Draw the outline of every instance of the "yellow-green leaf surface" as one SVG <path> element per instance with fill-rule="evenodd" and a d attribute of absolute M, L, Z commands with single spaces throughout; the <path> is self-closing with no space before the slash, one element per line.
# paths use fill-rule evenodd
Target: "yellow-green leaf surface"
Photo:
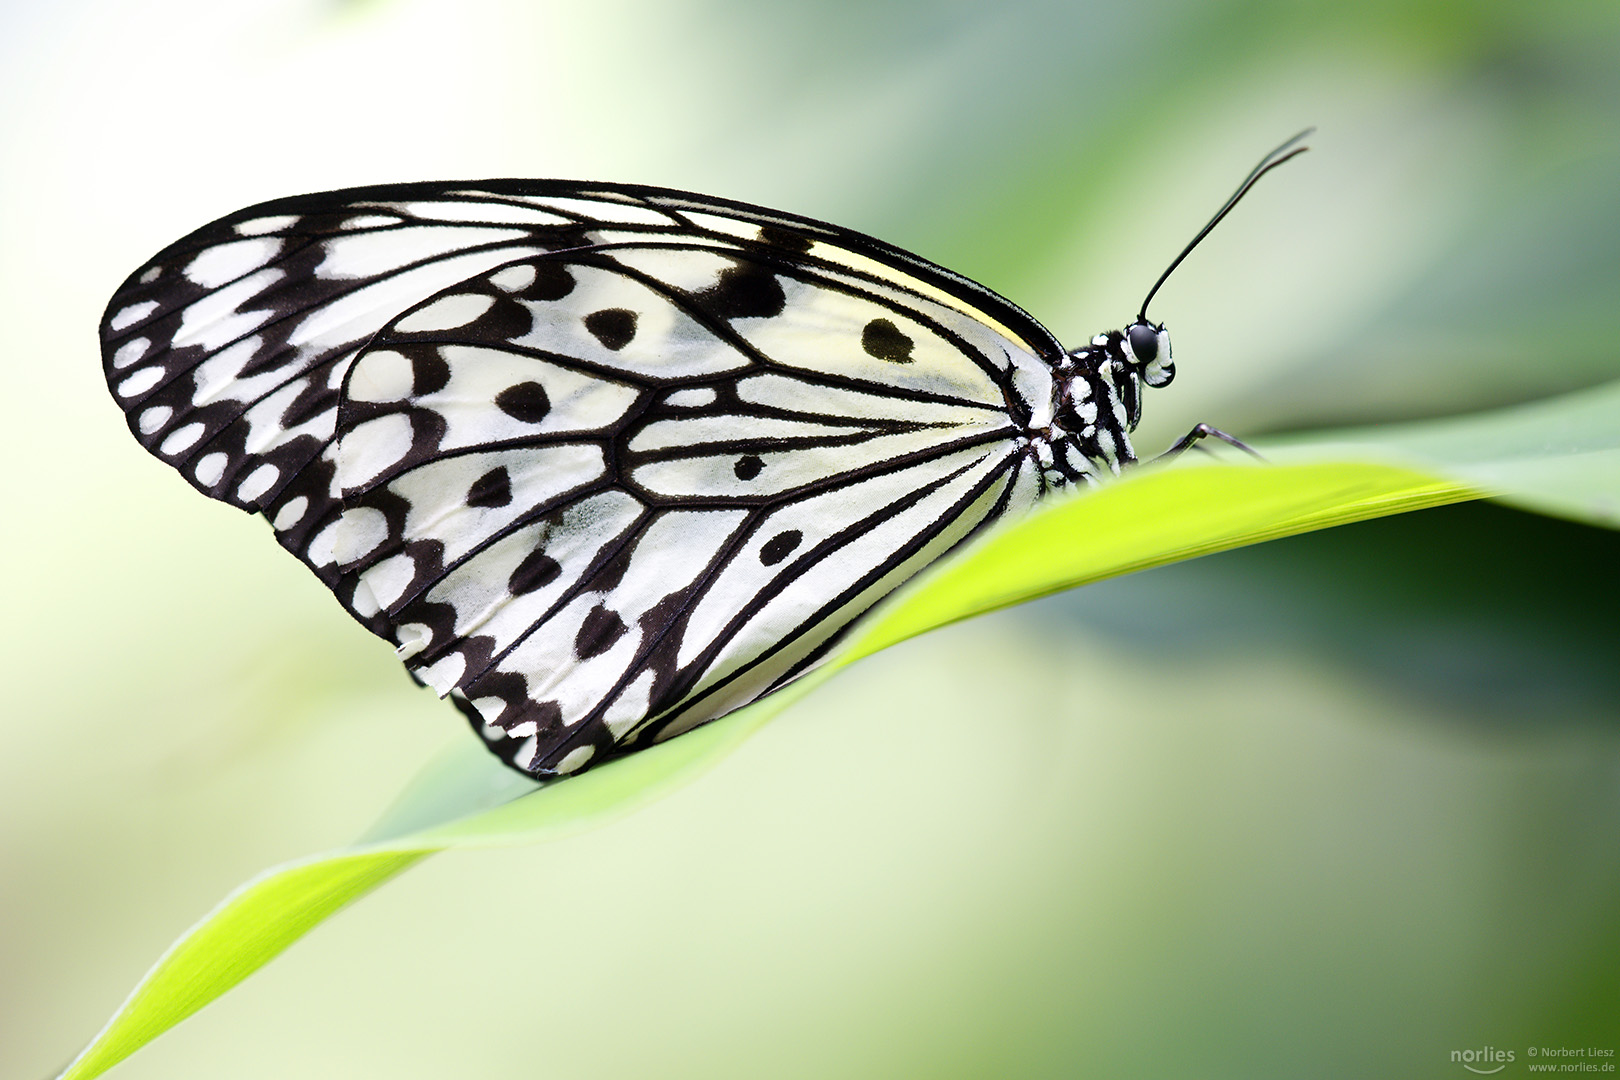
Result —
<path fill-rule="evenodd" d="M 1075 585 L 1223 549 L 1326 526 L 1474 497 L 1467 486 L 1399 466 L 1334 462 L 1282 466 L 1188 463 L 1170 468 L 1150 468 L 1109 487 L 1050 506 L 933 569 L 890 600 L 828 664 L 775 695 L 680 737 L 561 782 L 537 787 L 509 773 L 476 747 L 420 777 L 365 843 L 270 869 L 241 887 L 170 948 L 94 1041 L 63 1073 L 65 1080 L 85 1080 L 101 1073 L 247 977 L 321 920 L 422 858 L 442 849 L 528 843 L 581 830 L 633 810 L 699 775 L 799 696 L 851 661 L 927 629 Z"/>
<path fill-rule="evenodd" d="M 1107 487 L 1049 505 L 931 568 L 879 607 L 830 661 L 784 690 L 683 736 L 561 782 L 538 786 L 499 765 L 470 740 L 419 775 L 361 843 L 270 869 L 238 889 L 169 949 L 99 1035 L 63 1074 L 64 1080 L 95 1077 L 241 981 L 326 917 L 429 854 L 452 847 L 491 847 L 531 843 L 600 825 L 666 794 L 714 765 L 773 716 L 848 663 L 928 629 L 1092 581 L 1272 538 L 1486 495 L 1595 523 L 1614 524 L 1620 475 L 1620 384 L 1610 384 L 1543 403 L 1453 420 L 1358 431 L 1263 447 L 1275 465 L 1184 460 L 1168 467 L 1146 467 Z"/>
<path fill-rule="evenodd" d="M 1276 461 L 1337 460 L 1385 460 L 1410 465 L 1456 479 L 1522 508 L 1611 528 L 1620 527 L 1620 380 L 1520 406 L 1417 424 L 1381 426 L 1320 435 L 1289 445 L 1262 447 Z"/>

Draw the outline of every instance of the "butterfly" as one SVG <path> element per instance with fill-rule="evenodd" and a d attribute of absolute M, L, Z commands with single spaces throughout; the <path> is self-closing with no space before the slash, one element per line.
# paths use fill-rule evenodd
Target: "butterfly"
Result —
<path fill-rule="evenodd" d="M 1071 351 L 1010 300 L 922 258 L 857 232 L 779 211 L 665 189 L 625 184 L 508 180 L 363 187 L 273 201 L 230 214 L 165 248 L 118 288 L 100 325 L 105 377 L 137 440 L 206 495 L 267 518 L 276 536 L 365 627 L 392 644 L 414 678 L 454 703 L 504 762 L 537 778 L 567 775 L 690 729 L 757 699 L 815 666 L 862 611 L 978 531 L 1055 493 L 1093 484 L 1131 465 L 1143 387 L 1166 386 L 1174 375 L 1168 332 L 1146 310 L 1166 278 L 1262 175 L 1301 152 L 1305 132 L 1269 153 L 1152 287 L 1135 321 Z M 1171 453 L 1210 435 L 1236 441 L 1200 424 Z"/>

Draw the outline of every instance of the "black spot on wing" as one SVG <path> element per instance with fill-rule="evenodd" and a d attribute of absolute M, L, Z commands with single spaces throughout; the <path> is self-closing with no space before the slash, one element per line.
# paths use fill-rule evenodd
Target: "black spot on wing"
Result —
<path fill-rule="evenodd" d="M 612 308 L 592 312 L 584 317 L 584 325 L 603 347 L 611 351 L 621 351 L 634 338 L 637 324 L 636 312 L 621 308 Z"/>
<path fill-rule="evenodd" d="M 512 500 L 512 492 L 509 473 L 504 466 L 499 466 L 483 474 L 470 486 L 466 498 L 466 505 L 470 507 L 485 508 L 494 508 L 508 505 Z"/>
<path fill-rule="evenodd" d="M 432 394 L 442 391 L 449 384 L 450 374 L 450 367 L 440 354 L 437 348 L 430 346 L 417 346 L 407 352 L 411 362 L 413 373 L 413 393 L 418 396 Z"/>
<path fill-rule="evenodd" d="M 914 344 L 911 338 L 905 334 L 892 322 L 885 318 L 876 318 L 867 323 L 862 334 L 862 347 L 870 355 L 876 358 L 897 363 L 910 363 L 913 359 L 911 355 Z"/>
<path fill-rule="evenodd" d="M 776 247 L 801 253 L 809 250 L 814 245 L 814 239 L 789 230 L 767 225 L 760 228 L 759 233 L 761 241 Z"/>
<path fill-rule="evenodd" d="M 725 319 L 775 317 L 785 310 L 786 299 L 782 287 L 775 275 L 766 268 L 750 264 L 729 267 L 721 272 L 715 285 L 694 295 L 694 300 L 707 312 Z"/>
<path fill-rule="evenodd" d="M 763 468 L 763 461 L 757 455 L 747 455 L 738 459 L 734 466 L 734 472 L 738 479 L 746 481 L 756 478 L 761 472 Z"/>
<path fill-rule="evenodd" d="M 527 336 L 533 328 L 533 317 L 529 309 L 521 303 L 505 295 L 497 295 L 489 310 L 479 317 L 468 329 L 469 336 L 476 340 L 503 342 L 516 340 Z"/>
<path fill-rule="evenodd" d="M 508 588 L 514 595 L 523 595 L 537 590 L 554 581 L 561 574 L 561 566 L 555 559 L 539 550 L 535 550 L 523 559 L 508 578 Z"/>
<path fill-rule="evenodd" d="M 798 530 L 787 530 L 776 535 L 761 548 L 759 557 L 762 564 L 768 566 L 775 565 L 781 562 L 799 546 L 803 539 L 803 533 Z"/>
<path fill-rule="evenodd" d="M 540 424 L 551 411 L 551 402 L 543 386 L 536 382 L 529 381 L 510 386 L 496 395 L 495 404 L 502 412 L 524 423 Z"/>
<path fill-rule="evenodd" d="M 585 660 L 607 652 L 627 631 L 627 626 L 618 614 L 599 604 L 587 614 L 576 637 L 574 645 L 577 659 Z"/>

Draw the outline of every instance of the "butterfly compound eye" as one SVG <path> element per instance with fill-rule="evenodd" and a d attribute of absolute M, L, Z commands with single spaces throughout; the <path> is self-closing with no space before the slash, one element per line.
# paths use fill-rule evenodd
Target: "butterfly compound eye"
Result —
<path fill-rule="evenodd" d="M 1150 325 L 1139 322 L 1130 326 L 1127 333 L 1130 349 L 1138 365 L 1144 367 L 1154 362 L 1158 358 L 1159 336 L 1158 330 Z"/>

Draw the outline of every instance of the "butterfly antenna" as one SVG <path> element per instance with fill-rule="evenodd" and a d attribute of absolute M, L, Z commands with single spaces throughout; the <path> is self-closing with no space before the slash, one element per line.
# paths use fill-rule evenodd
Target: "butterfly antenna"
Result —
<path fill-rule="evenodd" d="M 1150 289 L 1142 305 L 1138 318 L 1143 322 L 1147 322 L 1146 309 L 1159 289 L 1171 274 L 1192 251 L 1234 207 L 1239 201 L 1265 174 L 1291 159 L 1307 151 L 1310 147 L 1296 145 L 1316 131 L 1312 126 L 1300 132 L 1271 151 L 1252 170 L 1232 195 L 1203 228 L 1172 262 Z"/>

